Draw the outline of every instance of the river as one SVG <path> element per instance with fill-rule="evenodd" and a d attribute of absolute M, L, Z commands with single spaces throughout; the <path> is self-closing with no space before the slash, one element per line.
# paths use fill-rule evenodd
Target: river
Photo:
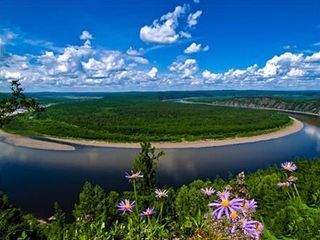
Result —
<path fill-rule="evenodd" d="M 132 162 L 139 150 L 133 149 L 86 147 L 75 145 L 77 151 L 59 151 L 37 150 L 9 145 L 0 140 L 0 190 L 9 196 L 10 201 L 17 206 L 40 217 L 49 217 L 52 213 L 52 208 L 55 201 L 59 202 L 63 209 L 69 212 L 77 200 L 83 184 L 87 180 L 95 184 L 99 184 L 107 191 L 115 190 L 120 191 L 130 189 L 130 185 L 124 177 L 124 173 L 130 170 Z M 312 158 L 320 156 L 320 118 L 306 115 L 291 115 L 304 122 L 305 126 L 302 131 L 285 137 L 261 142 L 218 147 L 177 149 L 164 149 L 165 156 L 160 159 L 158 177 L 160 187 L 165 185 L 177 187 L 199 178 L 204 180 L 208 178 L 213 179 L 218 175 L 225 177 L 231 172 L 235 174 L 243 170 L 248 172 L 263 168 L 299 157 Z"/>

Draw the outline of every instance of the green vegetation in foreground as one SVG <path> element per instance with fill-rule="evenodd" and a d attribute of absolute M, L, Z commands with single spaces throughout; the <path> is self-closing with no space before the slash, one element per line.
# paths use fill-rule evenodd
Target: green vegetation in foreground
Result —
<path fill-rule="evenodd" d="M 0 238 L 4 240 L 14 239 L 51 240 L 81 240 L 94 239 L 98 240 L 115 239 L 185 239 L 201 240 L 205 239 L 220 240 L 228 239 L 232 240 L 253 239 L 242 233 L 241 222 L 230 223 L 223 215 L 221 220 L 213 220 L 209 212 L 208 203 L 219 201 L 217 194 L 208 196 L 201 193 L 202 188 L 211 187 L 218 191 L 228 190 L 234 194 L 229 199 L 236 198 L 256 199 L 259 208 L 252 212 L 253 219 L 263 222 L 265 229 L 262 235 L 262 239 L 311 240 L 320 239 L 320 183 L 319 179 L 320 169 L 320 158 L 313 161 L 299 160 L 295 162 L 298 168 L 294 173 L 289 173 L 274 167 L 248 174 L 245 179 L 243 174 L 226 181 L 219 178 L 215 180 L 197 180 L 178 189 L 168 188 L 168 197 L 161 199 L 156 198 L 154 191 L 158 187 L 156 179 L 156 166 L 160 155 L 147 144 L 143 144 L 141 152 L 134 162 L 135 171 L 141 171 L 142 177 L 132 181 L 137 190 L 120 193 L 116 192 L 105 193 L 101 187 L 86 182 L 73 211 L 73 220 L 67 223 L 65 213 L 60 209 L 58 204 L 54 204 L 54 216 L 50 222 L 39 221 L 29 214 L 25 214 L 10 204 L 6 196 L 0 193 Z M 124 199 L 135 200 L 136 203 L 132 213 L 123 213 L 117 209 L 117 205 Z M 297 181 L 289 187 L 277 188 L 278 182 L 286 179 L 289 175 L 297 176 Z M 155 216 L 143 217 L 136 215 L 149 207 L 155 208 Z M 226 230 L 225 226 L 240 223 L 240 227 L 235 235 L 230 235 Z"/>
<path fill-rule="evenodd" d="M 160 93 L 125 93 L 104 95 L 102 99 L 91 98 L 87 100 L 82 96 L 79 101 L 74 100 L 65 102 L 60 102 L 56 105 L 47 108 L 45 112 L 19 115 L 3 127 L 5 131 L 29 135 L 49 135 L 58 137 L 103 140 L 113 142 L 137 142 L 144 141 L 161 142 L 165 141 L 172 142 L 190 141 L 212 139 L 220 139 L 258 135 L 285 127 L 291 123 L 290 119 L 286 116 L 275 112 L 234 108 L 203 106 L 161 101 Z"/>

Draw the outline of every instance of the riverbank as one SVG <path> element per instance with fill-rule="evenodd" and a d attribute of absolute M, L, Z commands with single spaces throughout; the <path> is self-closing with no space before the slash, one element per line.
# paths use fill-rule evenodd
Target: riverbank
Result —
<path fill-rule="evenodd" d="M 0 137 L 5 139 L 2 141 L 13 146 L 32 148 L 35 149 L 47 150 L 66 151 L 74 151 L 75 147 L 70 145 L 58 143 L 51 142 L 44 139 L 43 140 L 33 139 L 29 137 L 16 134 L 14 134 L 8 133 L 2 130 L 0 130 Z"/>
<path fill-rule="evenodd" d="M 64 139 L 52 137 L 45 137 L 41 139 L 34 139 L 24 136 L 13 134 L 7 133 L 0 130 L 0 136 L 5 138 L 4 142 L 12 145 L 31 148 L 50 150 L 72 151 L 75 150 L 74 144 L 79 145 L 86 146 L 99 147 L 122 148 L 131 148 L 136 149 L 140 148 L 140 143 L 114 143 L 102 141 L 95 141 L 75 139 Z M 157 148 L 165 149 L 196 148 L 200 148 L 222 146 L 241 144 L 246 143 L 250 143 L 275 139 L 287 136 L 293 134 L 302 130 L 304 125 L 301 121 L 291 118 L 294 121 L 291 125 L 277 131 L 272 132 L 260 135 L 248 137 L 242 137 L 219 140 L 208 140 L 189 142 L 167 143 L 169 142 L 159 143 L 152 143 Z M 59 143 L 53 142 L 58 141 Z"/>

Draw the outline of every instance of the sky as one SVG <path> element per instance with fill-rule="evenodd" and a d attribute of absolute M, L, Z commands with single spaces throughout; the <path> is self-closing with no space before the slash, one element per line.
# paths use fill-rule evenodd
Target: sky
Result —
<path fill-rule="evenodd" d="M 134 91 L 185 90 L 253 89 L 262 90 L 320 90 L 320 0 L 149 0 L 25 0 L 0 0 L 0 91 L 6 91 L 11 80 L 20 79 L 26 91 Z"/>

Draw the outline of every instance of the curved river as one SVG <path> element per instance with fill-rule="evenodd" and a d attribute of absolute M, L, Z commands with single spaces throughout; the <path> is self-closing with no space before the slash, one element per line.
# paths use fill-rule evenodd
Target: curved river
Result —
<path fill-rule="evenodd" d="M 70 212 L 85 181 L 88 180 L 95 184 L 101 185 L 106 191 L 115 190 L 119 191 L 129 189 L 130 185 L 124 177 L 124 172 L 130 170 L 132 162 L 139 150 L 134 149 L 105 148 L 76 146 L 76 151 L 69 152 L 38 150 L 12 146 L 0 141 L 0 190 L 9 196 L 11 202 L 25 210 L 33 213 L 41 217 L 47 217 L 51 215 L 54 201 L 58 201 L 64 210 Z M 231 172 L 235 174 L 243 170 L 247 172 L 273 165 L 299 157 L 312 158 L 320 156 L 320 118 L 303 115 L 292 115 L 305 123 L 304 129 L 295 134 L 277 139 L 261 142 L 219 147 L 212 147 L 196 149 L 164 149 L 165 155 L 159 162 L 159 185 L 178 186 L 198 178 L 202 179 L 213 178 L 218 175 L 225 177 Z"/>

